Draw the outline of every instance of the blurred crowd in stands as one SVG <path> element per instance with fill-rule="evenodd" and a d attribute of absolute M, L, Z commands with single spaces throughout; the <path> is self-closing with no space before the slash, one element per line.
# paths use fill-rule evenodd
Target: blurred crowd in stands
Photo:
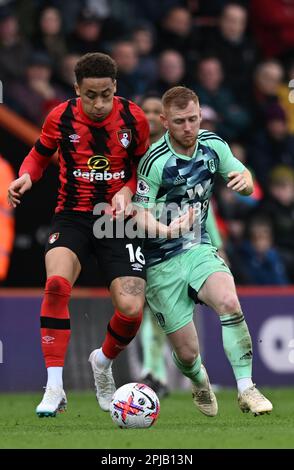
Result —
<path fill-rule="evenodd" d="M 110 54 L 118 63 L 118 94 L 139 103 L 144 96 L 160 96 L 169 88 L 176 85 L 190 86 L 199 97 L 203 112 L 202 128 L 214 131 L 229 143 L 235 156 L 244 162 L 254 174 L 255 190 L 251 197 L 243 197 L 227 189 L 224 182 L 218 180 L 213 204 L 229 261 L 238 284 L 283 285 L 294 283 L 294 0 L 245 0 L 237 2 L 226 0 L 52 0 L 23 0 L 9 1 L 1 0 L 0 5 L 0 77 L 4 91 L 4 104 L 40 128 L 47 113 L 60 102 L 73 96 L 74 67 L 79 57 L 86 52 L 100 51 Z"/>

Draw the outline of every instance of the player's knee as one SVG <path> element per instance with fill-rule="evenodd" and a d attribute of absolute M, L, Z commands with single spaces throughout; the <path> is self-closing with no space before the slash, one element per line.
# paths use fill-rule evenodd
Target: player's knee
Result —
<path fill-rule="evenodd" d="M 137 317 L 141 315 L 143 310 L 143 301 L 138 300 L 134 301 L 133 299 L 126 299 L 122 301 L 120 301 L 118 307 L 117 305 L 118 310 L 122 312 L 125 316 L 132 317 Z"/>
<path fill-rule="evenodd" d="M 55 276 L 50 276 L 47 280 L 45 288 L 45 293 L 42 304 L 41 311 L 41 316 L 46 316 L 49 314 L 54 317 L 57 318 L 61 316 L 65 318 L 69 317 L 68 308 L 68 303 L 70 298 L 71 290 L 71 285 L 69 281 L 63 277 L 53 275 Z"/>
<path fill-rule="evenodd" d="M 69 281 L 63 277 L 55 275 L 48 278 L 45 287 L 45 293 L 47 293 L 59 295 L 69 295 L 71 291 L 71 285 Z"/>
<path fill-rule="evenodd" d="M 185 365 L 193 365 L 198 355 L 198 351 L 193 347 L 184 347 L 186 348 L 182 348 L 179 352 L 178 350 L 177 355 L 180 361 Z"/>
<path fill-rule="evenodd" d="M 237 297 L 235 293 L 225 293 L 222 297 L 221 301 L 219 302 L 218 309 L 219 313 L 223 314 L 238 313 L 240 309 L 240 305 Z"/>

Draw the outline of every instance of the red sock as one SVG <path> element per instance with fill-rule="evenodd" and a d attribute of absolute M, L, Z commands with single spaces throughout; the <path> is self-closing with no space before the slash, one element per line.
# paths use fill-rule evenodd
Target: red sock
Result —
<path fill-rule="evenodd" d="M 104 341 L 102 345 L 102 350 L 106 357 L 110 359 L 114 359 L 121 351 L 125 349 L 135 336 L 140 326 L 142 319 L 142 314 L 140 314 L 136 317 L 127 317 L 117 310 L 115 312 L 108 325 L 107 330 L 108 330 Z"/>
<path fill-rule="evenodd" d="M 60 276 L 52 276 L 47 279 L 45 289 L 45 293 L 41 308 L 41 329 L 42 349 L 45 361 L 46 367 L 63 367 L 66 352 L 70 337 L 70 323 L 68 305 L 71 292 L 71 285 L 68 280 Z"/>

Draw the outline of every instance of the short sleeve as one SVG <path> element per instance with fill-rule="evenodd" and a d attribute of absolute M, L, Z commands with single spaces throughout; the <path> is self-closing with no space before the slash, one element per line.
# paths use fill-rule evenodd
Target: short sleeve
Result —
<path fill-rule="evenodd" d="M 46 118 L 42 127 L 41 135 L 40 136 L 39 141 L 41 145 L 48 149 L 52 149 L 52 153 L 56 152 L 57 146 L 57 140 L 59 136 L 59 132 L 58 132 L 56 115 L 57 113 L 57 108 L 54 108 L 48 115 Z"/>
<path fill-rule="evenodd" d="M 228 173 L 235 171 L 242 172 L 246 170 L 246 168 L 233 154 L 228 144 L 224 141 L 220 139 L 210 139 L 209 142 L 209 147 L 216 151 L 219 158 L 219 162 L 218 171 L 225 180 L 229 179 L 228 178 Z"/>
<path fill-rule="evenodd" d="M 141 206 L 145 208 L 151 208 L 155 205 L 157 196 L 161 183 L 161 176 L 159 170 L 157 166 L 152 166 L 147 176 L 143 173 L 143 169 L 145 165 L 148 160 L 149 152 L 141 159 L 138 169 L 137 174 L 137 188 L 136 193 L 133 198 L 133 203 L 137 205 Z"/>

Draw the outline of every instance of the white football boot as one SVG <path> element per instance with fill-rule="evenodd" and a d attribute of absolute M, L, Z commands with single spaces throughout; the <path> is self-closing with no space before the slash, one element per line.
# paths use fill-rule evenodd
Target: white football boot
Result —
<path fill-rule="evenodd" d="M 40 417 L 55 417 L 58 412 L 62 412 L 66 411 L 67 405 L 67 399 L 64 390 L 61 388 L 54 388 L 47 386 L 41 403 L 37 406 L 36 410 L 36 414 Z"/>
<path fill-rule="evenodd" d="M 238 403 L 240 407 L 241 411 L 245 413 L 250 411 L 256 416 L 261 415 L 266 413 L 268 414 L 272 411 L 273 407 L 272 403 L 256 388 L 254 383 L 254 385 L 248 388 L 238 395 Z"/>
<path fill-rule="evenodd" d="M 203 386 L 199 386 L 192 382 L 192 395 L 194 403 L 201 412 L 207 416 L 212 417 L 216 416 L 218 412 L 218 406 L 217 402 L 216 397 L 212 389 L 205 367 L 202 364 L 201 366 L 206 376 L 206 382 Z"/>
<path fill-rule="evenodd" d="M 111 366 L 104 368 L 97 365 L 95 358 L 98 348 L 91 353 L 89 357 L 89 361 L 91 365 L 93 373 L 95 386 L 96 390 L 96 397 L 99 404 L 102 410 L 107 412 L 110 408 L 110 404 L 114 393 L 116 389 L 115 383 L 113 378 Z"/>

